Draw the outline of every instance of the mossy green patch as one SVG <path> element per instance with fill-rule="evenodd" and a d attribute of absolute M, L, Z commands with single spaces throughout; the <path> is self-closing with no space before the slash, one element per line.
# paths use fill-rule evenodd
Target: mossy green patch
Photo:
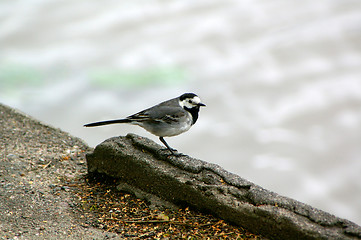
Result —
<path fill-rule="evenodd" d="M 39 70 L 33 67 L 25 65 L 19 64 L 12 64 L 7 63 L 3 64 L 0 64 L 0 88 L 6 89 L 10 89 L 17 88 L 20 86 L 38 86 L 44 82 L 44 77 L 43 73 Z"/>
<path fill-rule="evenodd" d="M 106 88 L 118 87 L 135 88 L 145 87 L 157 85 L 172 85 L 177 84 L 186 80 L 186 76 L 185 72 L 181 69 L 173 67 L 156 67 L 158 68 L 138 69 L 122 69 L 118 70 L 112 69 L 98 70 L 91 73 L 89 77 L 91 81 L 94 85 Z"/>

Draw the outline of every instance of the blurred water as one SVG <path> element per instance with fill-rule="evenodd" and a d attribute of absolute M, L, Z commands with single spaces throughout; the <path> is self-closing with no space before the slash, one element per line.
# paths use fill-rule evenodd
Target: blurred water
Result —
<path fill-rule="evenodd" d="M 158 140 L 136 126 L 113 126 L 90 129 L 81 128 L 84 123 L 129 115 L 159 102 L 179 95 L 187 91 L 196 92 L 208 106 L 202 110 L 196 125 L 187 133 L 167 140 L 170 145 L 185 153 L 219 165 L 266 188 L 312 205 L 361 224 L 361 133 L 361 2 L 356 0 L 301 1 L 303 2 L 234 0 L 222 1 L 111 1 L 20 0 L 0 2 L 0 101 L 80 137 L 93 147 L 108 137 L 132 132 Z"/>

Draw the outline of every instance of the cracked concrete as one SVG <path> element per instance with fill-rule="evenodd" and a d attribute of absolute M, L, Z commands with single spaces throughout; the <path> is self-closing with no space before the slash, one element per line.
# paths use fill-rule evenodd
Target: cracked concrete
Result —
<path fill-rule="evenodd" d="M 95 148 L 94 152 L 87 155 L 88 169 L 89 173 L 103 173 L 121 180 L 132 186 L 176 205 L 193 207 L 201 211 L 209 213 L 254 232 L 273 239 L 361 239 L 361 227 L 350 221 L 340 218 L 297 201 L 274 193 L 252 183 L 234 174 L 228 172 L 219 166 L 186 156 L 170 156 L 163 150 L 161 146 L 148 139 L 129 133 L 126 137 L 116 137 L 106 140 Z"/>

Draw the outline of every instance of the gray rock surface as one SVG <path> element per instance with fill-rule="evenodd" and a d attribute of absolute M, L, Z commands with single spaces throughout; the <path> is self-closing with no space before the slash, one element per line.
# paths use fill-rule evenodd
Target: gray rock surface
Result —
<path fill-rule="evenodd" d="M 340 218 L 292 199 L 284 197 L 260 187 L 234 174 L 228 172 L 219 166 L 186 156 L 171 156 L 159 145 L 148 139 L 130 133 L 125 137 L 115 137 L 107 140 L 96 147 L 93 153 L 87 155 L 88 173 L 104 173 L 110 176 L 120 179 L 127 184 L 136 188 L 138 192 L 151 194 L 179 206 L 190 206 L 204 212 L 212 214 L 254 232 L 273 239 L 361 239 L 361 227 L 348 220 Z"/>

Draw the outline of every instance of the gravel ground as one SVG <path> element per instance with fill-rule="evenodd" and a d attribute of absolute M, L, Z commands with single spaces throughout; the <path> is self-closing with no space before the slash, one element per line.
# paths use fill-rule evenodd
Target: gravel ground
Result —
<path fill-rule="evenodd" d="M 241 228 L 233 226 L 219 219 L 186 208 L 174 209 L 154 209 L 146 202 L 126 193 L 121 193 L 115 189 L 116 184 L 114 179 L 88 177 L 86 168 L 85 153 L 92 150 L 81 140 L 59 130 L 48 126 L 12 109 L 0 104 L 0 187 L 0 239 L 176 239 L 180 238 L 197 239 L 264 239 L 260 236 L 254 235 Z"/>

